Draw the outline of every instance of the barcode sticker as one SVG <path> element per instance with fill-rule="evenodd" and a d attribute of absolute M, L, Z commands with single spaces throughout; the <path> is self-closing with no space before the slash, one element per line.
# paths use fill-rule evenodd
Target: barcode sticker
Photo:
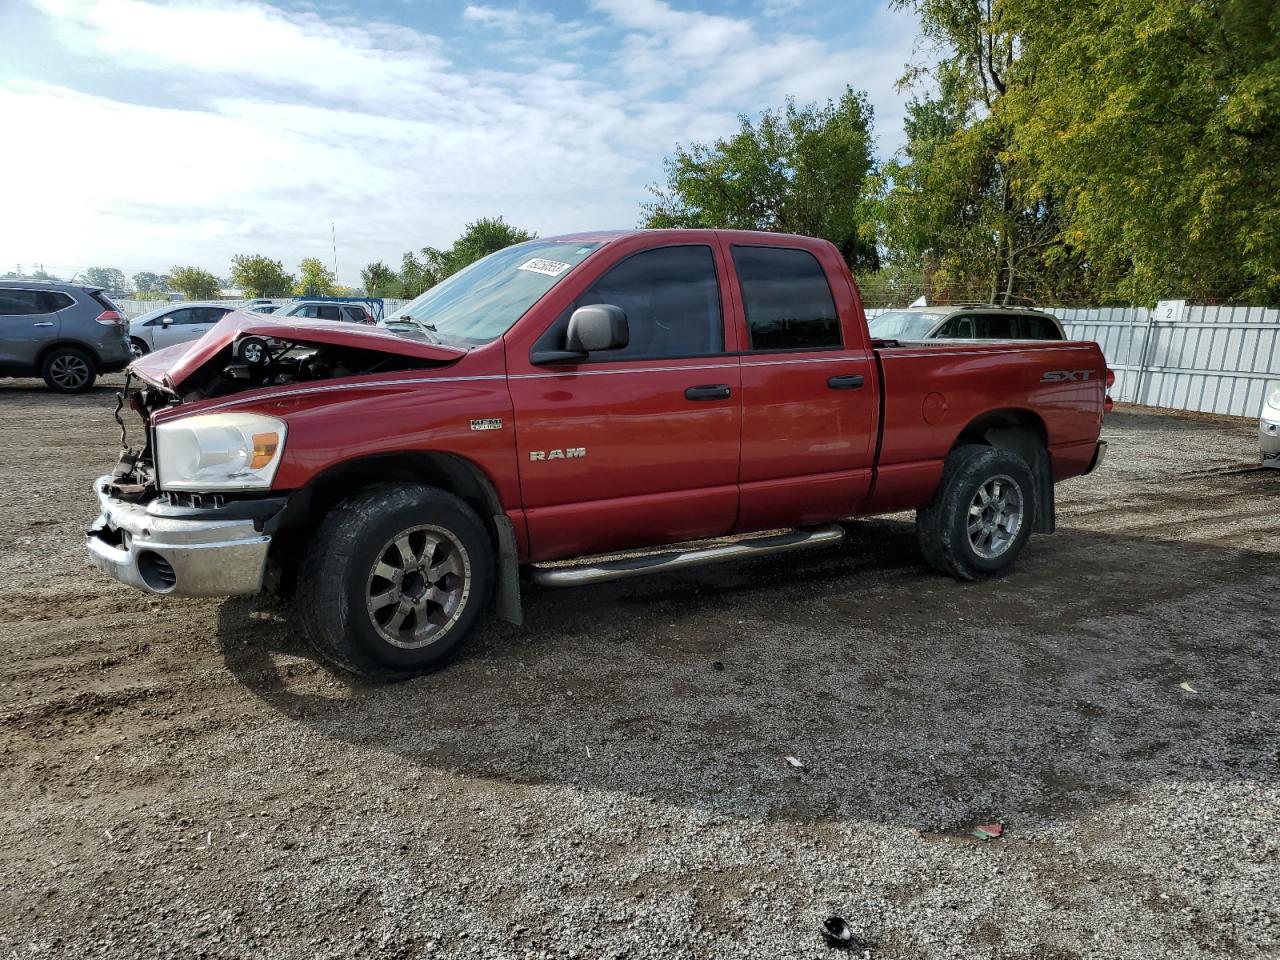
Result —
<path fill-rule="evenodd" d="M 555 277 L 570 269 L 571 264 L 548 259 L 534 258 L 520 265 L 517 269 Z"/>

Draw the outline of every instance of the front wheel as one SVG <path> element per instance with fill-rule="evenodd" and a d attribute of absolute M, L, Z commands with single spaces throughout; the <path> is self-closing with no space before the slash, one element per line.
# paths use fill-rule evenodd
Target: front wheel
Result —
<path fill-rule="evenodd" d="M 388 483 L 369 487 L 330 510 L 306 549 L 299 574 L 296 599 L 304 630 L 316 651 L 337 665 L 368 679 L 395 680 L 429 672 L 446 664 L 473 629 L 485 605 L 494 575 L 493 548 L 482 522 L 464 501 L 444 491 L 414 484 Z"/>
<path fill-rule="evenodd" d="M 130 351 L 134 360 L 138 359 L 150 352 L 150 349 L 145 341 L 137 337 L 132 337 L 130 340 Z"/>
<path fill-rule="evenodd" d="M 971 443 L 957 448 L 948 456 L 940 486 L 929 506 L 917 514 L 916 528 L 918 544 L 927 563 L 936 570 L 967 580 L 977 580 L 1001 575 L 1013 565 L 1030 536 L 1035 515 L 1035 486 L 1032 470 L 1021 456 L 1010 450 Z"/>

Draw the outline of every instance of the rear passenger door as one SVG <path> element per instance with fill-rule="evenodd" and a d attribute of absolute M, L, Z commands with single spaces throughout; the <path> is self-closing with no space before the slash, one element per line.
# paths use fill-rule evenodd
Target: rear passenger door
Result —
<path fill-rule="evenodd" d="M 644 249 L 621 257 L 584 288 L 538 336 L 532 351 L 508 351 L 509 385 L 514 408 L 520 478 L 532 559 L 542 560 L 726 534 L 733 528 L 738 506 L 740 387 L 735 341 L 724 325 L 723 261 L 711 245 L 692 243 Z M 564 349 L 569 318 L 575 308 L 592 304 L 612 304 L 626 313 L 630 343 L 623 349 L 593 353 L 584 361 L 539 366 L 529 362 L 532 352 Z"/>
<path fill-rule="evenodd" d="M 827 521 L 850 515 L 869 491 L 874 454 L 877 408 L 872 354 L 854 296 L 836 251 L 732 243 L 731 252 L 737 291 L 735 312 L 745 346 L 741 361 L 743 410 L 739 529 L 748 530 Z M 830 257 L 824 265 L 817 256 Z"/>
<path fill-rule="evenodd" d="M 0 369 L 8 368 L 20 373 L 27 373 L 33 368 L 40 348 L 56 338 L 59 332 L 58 299 L 67 300 L 65 295 L 30 289 L 0 288 Z"/>

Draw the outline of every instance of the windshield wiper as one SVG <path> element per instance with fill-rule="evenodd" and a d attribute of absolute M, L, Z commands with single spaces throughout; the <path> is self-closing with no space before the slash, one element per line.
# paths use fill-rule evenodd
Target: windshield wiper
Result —
<path fill-rule="evenodd" d="M 415 318 L 407 314 L 401 316 L 388 318 L 387 323 L 404 322 L 414 325 L 424 331 L 429 342 L 438 344 L 442 342 L 436 334 L 436 328 L 433 324 Z"/>

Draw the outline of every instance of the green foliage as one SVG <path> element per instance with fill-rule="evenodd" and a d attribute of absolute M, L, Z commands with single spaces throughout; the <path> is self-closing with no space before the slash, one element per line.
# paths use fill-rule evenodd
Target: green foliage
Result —
<path fill-rule="evenodd" d="M 135 296 L 139 299 L 163 299 L 169 288 L 169 279 L 153 273 L 144 271 L 134 274 L 132 278 L 135 291 Z"/>
<path fill-rule="evenodd" d="M 181 292 L 187 300 L 206 300 L 216 298 L 220 292 L 218 278 L 210 272 L 194 266 L 174 266 L 169 273 L 169 284 L 171 288 Z"/>
<path fill-rule="evenodd" d="M 334 295 L 336 278 L 334 274 L 323 262 L 316 258 L 304 258 L 299 265 L 299 278 L 293 288 L 294 294 L 298 296 L 329 296 Z"/>
<path fill-rule="evenodd" d="M 1280 7 L 1246 0 L 1097 0 L 1088 4 L 1041 0 L 894 0 L 921 16 L 922 30 L 943 54 L 934 68 L 910 71 L 903 82 L 926 88 L 908 107 L 907 144 L 877 181 L 880 233 L 888 263 L 902 273 L 915 269 L 933 294 L 966 299 L 1153 302 L 1164 296 L 1280 302 L 1280 131 Z"/>
<path fill-rule="evenodd" d="M 819 236 L 834 242 L 851 265 L 875 267 L 878 259 L 870 217 L 864 198 L 868 178 L 874 171 L 871 109 L 865 94 L 848 88 L 837 102 L 799 107 L 789 98 L 781 111 L 766 111 L 755 124 L 743 115 L 737 134 L 710 144 L 681 145 L 664 163 L 667 175 L 666 187 L 650 186 L 655 199 L 641 207 L 645 227 L 693 227 L 762 230 Z"/>
<path fill-rule="evenodd" d="M 104 288 L 110 292 L 123 292 L 126 288 L 126 278 L 124 272 L 116 268 L 91 267 L 84 271 L 83 280 L 86 285 Z"/>
<path fill-rule="evenodd" d="M 401 283 L 400 279 L 393 270 L 379 260 L 367 265 L 361 272 L 362 283 L 366 295 L 372 297 L 396 297 L 400 295 Z"/>
<path fill-rule="evenodd" d="M 424 246 L 417 255 L 411 251 L 403 255 L 396 296 L 412 299 L 454 273 L 482 258 L 514 244 L 534 239 L 537 235 L 506 223 L 501 216 L 479 219 L 466 225 L 463 233 L 447 250 Z M 369 265 L 362 274 L 368 289 L 370 277 L 366 272 L 380 266 L 390 274 L 390 269 L 378 263 Z M 396 287 L 396 283 L 386 280 L 386 289 Z"/>
<path fill-rule="evenodd" d="M 1087 256 L 1105 294 L 1148 303 L 1171 295 L 1205 300 L 1244 299 L 1275 304 L 1280 298 L 1280 5 L 1249 0 L 1101 0 L 1088 4 L 1019 0 L 1006 4 L 1005 21 L 1025 39 L 1025 62 L 1035 64 L 1034 81 L 1009 99 L 1008 114 L 1016 133 L 1015 146 L 1034 164 L 1036 188 L 1062 196 L 1067 214 L 1066 238 Z"/>
<path fill-rule="evenodd" d="M 260 255 L 242 255 L 232 256 L 230 278 L 232 285 L 239 287 L 247 297 L 260 298 L 276 298 L 289 296 L 296 279 L 284 270 L 282 262 Z"/>

